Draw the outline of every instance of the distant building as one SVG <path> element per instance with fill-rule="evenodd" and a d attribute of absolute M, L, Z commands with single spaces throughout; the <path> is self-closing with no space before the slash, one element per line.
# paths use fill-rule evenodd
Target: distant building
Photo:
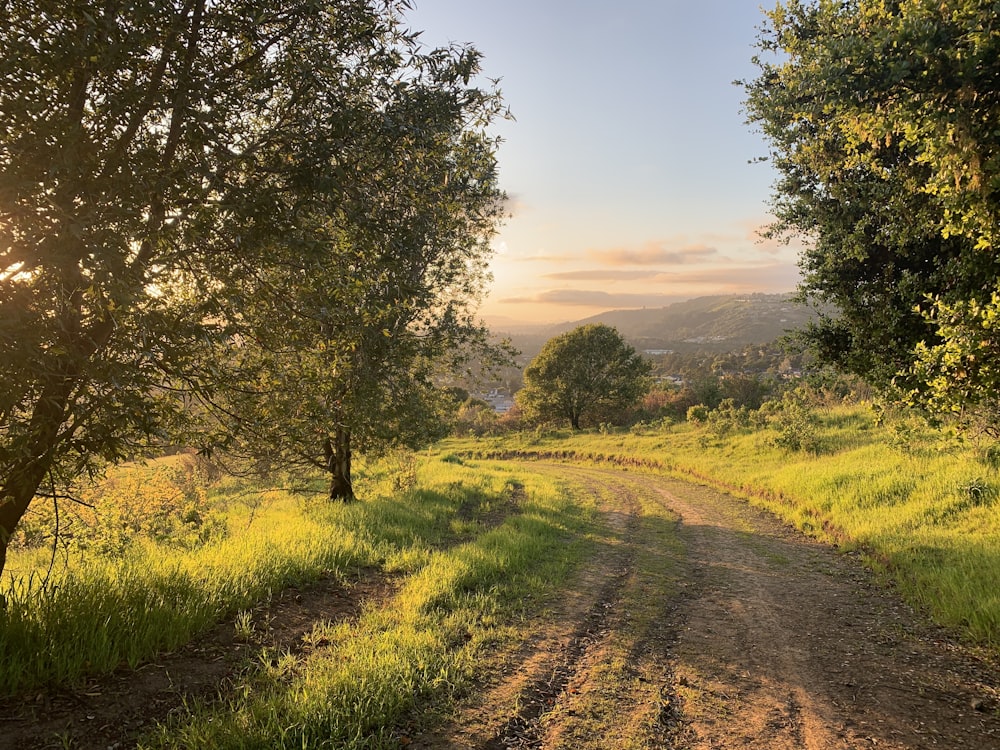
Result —
<path fill-rule="evenodd" d="M 490 404 L 496 414 L 505 414 L 514 406 L 514 400 L 510 395 L 503 393 L 497 389 L 493 389 L 488 393 L 479 397 Z"/>

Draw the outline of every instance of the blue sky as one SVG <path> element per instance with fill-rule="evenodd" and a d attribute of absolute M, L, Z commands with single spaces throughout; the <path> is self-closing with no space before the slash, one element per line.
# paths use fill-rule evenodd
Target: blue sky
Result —
<path fill-rule="evenodd" d="M 755 231 L 768 222 L 767 203 L 774 175 L 768 165 L 749 162 L 765 153 L 764 141 L 745 124 L 741 106 L 743 91 L 732 81 L 754 77 L 753 44 L 764 16 L 756 0 L 619 0 L 615 3 L 560 0 L 414 0 L 416 7 L 406 17 L 411 28 L 423 30 L 424 44 L 471 43 L 484 53 L 484 76 L 501 79 L 500 87 L 516 121 L 500 123 L 494 130 L 505 139 L 499 154 L 502 185 L 509 195 L 512 215 L 495 241 L 494 285 L 480 312 L 488 319 L 507 318 L 530 322 L 574 320 L 612 308 L 656 307 L 703 294 L 791 291 L 797 282 L 796 248 L 761 242 Z"/>

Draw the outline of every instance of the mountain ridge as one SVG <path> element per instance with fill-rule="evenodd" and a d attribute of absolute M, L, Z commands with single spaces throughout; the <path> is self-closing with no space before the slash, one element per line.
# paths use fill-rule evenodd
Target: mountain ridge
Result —
<path fill-rule="evenodd" d="M 527 355 L 533 356 L 549 338 L 586 324 L 601 323 L 615 327 L 623 337 L 639 350 L 708 351 L 721 352 L 738 350 L 750 345 L 770 343 L 789 332 L 803 327 L 817 316 L 813 309 L 797 301 L 792 293 L 780 294 L 754 293 L 744 294 L 703 296 L 657 308 L 611 310 L 579 320 L 533 327 L 525 326 L 505 331 L 499 326 L 491 328 L 495 334 L 509 336 L 514 344 Z"/>

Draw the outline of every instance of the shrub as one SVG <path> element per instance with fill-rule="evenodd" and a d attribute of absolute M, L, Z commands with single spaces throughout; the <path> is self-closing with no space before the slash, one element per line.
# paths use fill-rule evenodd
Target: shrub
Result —
<path fill-rule="evenodd" d="M 794 451 L 802 451 L 816 454 L 820 453 L 821 443 L 819 436 L 819 418 L 809 405 L 800 390 L 786 392 L 780 401 L 772 401 L 765 403 L 765 412 L 769 417 L 769 424 L 778 432 L 774 440 L 775 445 Z"/>
<path fill-rule="evenodd" d="M 687 421 L 699 424 L 703 424 L 707 422 L 710 412 L 709 407 L 703 404 L 698 404 L 688 408 L 686 415 Z"/>

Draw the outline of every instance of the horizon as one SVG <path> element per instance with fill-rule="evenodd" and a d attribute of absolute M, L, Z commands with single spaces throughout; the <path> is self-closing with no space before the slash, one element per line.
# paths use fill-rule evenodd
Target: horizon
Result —
<path fill-rule="evenodd" d="M 651 313 L 662 312 L 675 305 L 691 302 L 706 298 L 730 298 L 755 295 L 776 296 L 793 295 L 795 290 L 782 292 L 764 292 L 754 291 L 696 295 L 658 306 L 649 306 L 633 308 L 612 308 L 581 316 L 552 321 L 524 320 L 502 315 L 480 315 L 479 318 L 486 327 L 498 333 L 532 333 L 574 325 L 581 325 L 586 321 L 606 315 L 647 311 Z M 510 326 L 509 330 L 497 329 L 501 326 Z"/>

